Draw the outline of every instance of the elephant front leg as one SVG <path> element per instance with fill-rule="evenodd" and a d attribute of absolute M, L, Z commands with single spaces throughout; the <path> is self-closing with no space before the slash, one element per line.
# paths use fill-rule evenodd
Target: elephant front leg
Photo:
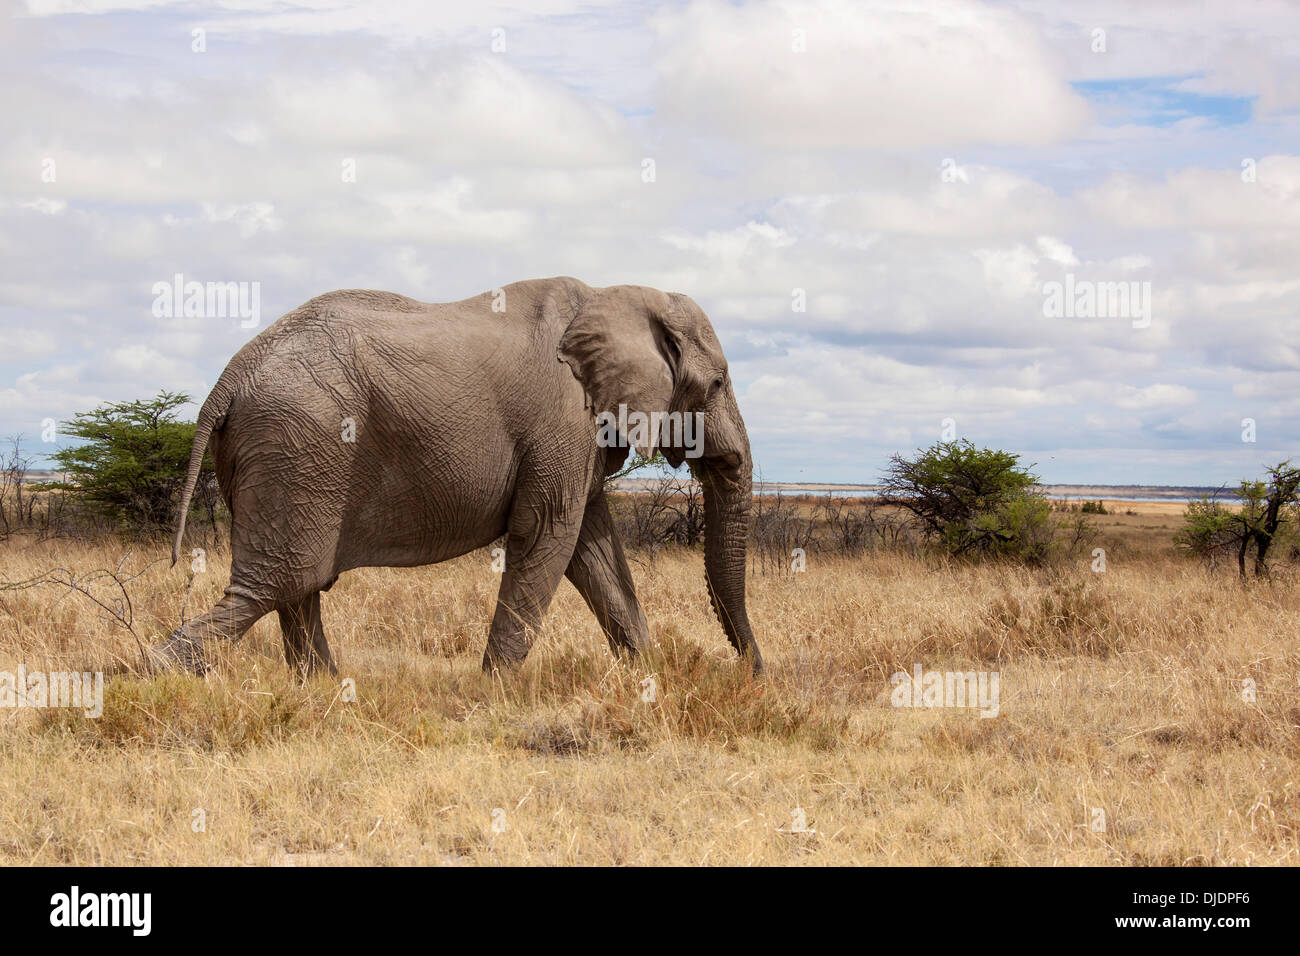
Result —
<path fill-rule="evenodd" d="M 504 665 L 518 664 L 525 659 L 537 634 L 540 623 L 568 566 L 581 526 L 581 511 L 570 508 L 557 514 L 558 508 L 517 503 L 510 520 L 502 582 L 482 664 L 485 672 Z"/>
<path fill-rule="evenodd" d="M 648 642 L 648 628 L 645 616 L 636 595 L 634 583 L 610 515 L 606 499 L 603 495 L 588 504 L 578 541 L 566 572 L 568 578 L 582 596 L 597 619 L 614 653 L 636 653 L 644 649 Z"/>

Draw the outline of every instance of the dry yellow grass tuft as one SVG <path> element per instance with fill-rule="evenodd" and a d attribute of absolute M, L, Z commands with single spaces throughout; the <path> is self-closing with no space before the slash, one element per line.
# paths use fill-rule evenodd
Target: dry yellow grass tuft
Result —
<path fill-rule="evenodd" d="M 355 863 L 717 863 L 1162 864 L 1297 863 L 1300 819 L 1300 600 L 1289 583 L 1243 589 L 1227 571 L 1212 575 L 1155 547 L 1116 546 L 1105 573 L 1092 573 L 1087 560 L 1064 570 L 948 565 L 886 553 L 855 560 L 809 557 L 807 573 L 751 578 L 751 616 L 770 669 L 765 681 L 747 676 L 709 615 L 698 554 L 666 553 L 634 569 L 657 649 L 637 662 L 616 662 L 578 595 L 565 583 L 546 621 L 547 630 L 523 670 L 490 678 L 478 669 L 498 580 L 485 553 L 418 570 L 369 569 L 346 574 L 325 598 L 326 625 L 347 686 L 324 677 L 299 685 L 284 666 L 273 614 L 224 654 L 210 677 L 140 676 L 135 638 L 91 601 L 58 585 L 0 592 L 0 670 L 109 670 L 100 718 L 72 709 L 0 709 L 0 862 L 48 864 Z M 999 672 L 1000 716 L 984 719 L 973 709 L 892 707 L 890 674 L 925 670 Z M 8 542 L 0 546 L 0 581 L 24 580 L 57 565 L 81 572 L 118 565 L 122 549 L 110 544 Z M 188 574 L 157 562 L 129 586 L 135 631 L 157 642 L 178 622 Z M 188 614 L 207 608 L 224 586 L 224 561 L 215 556 L 190 593 Z M 134 571 L 163 556 L 162 547 L 127 559 Z M 113 592 L 100 580 L 94 591 L 112 606 Z"/>

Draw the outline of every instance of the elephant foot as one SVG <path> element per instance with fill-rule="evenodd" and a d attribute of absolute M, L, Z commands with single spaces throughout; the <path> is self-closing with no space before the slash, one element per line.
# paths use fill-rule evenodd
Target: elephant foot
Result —
<path fill-rule="evenodd" d="M 496 670 L 512 669 L 522 664 L 528 652 L 528 647 L 520 648 L 516 646 L 499 647 L 489 642 L 482 660 L 482 669 L 486 674 Z"/>
<path fill-rule="evenodd" d="M 167 641 L 150 649 L 150 662 L 155 672 L 180 671 L 200 675 L 207 671 L 208 665 L 202 641 L 185 636 L 177 631 Z"/>

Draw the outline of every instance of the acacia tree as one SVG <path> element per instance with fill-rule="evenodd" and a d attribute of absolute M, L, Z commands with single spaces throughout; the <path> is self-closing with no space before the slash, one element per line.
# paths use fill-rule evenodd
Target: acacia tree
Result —
<path fill-rule="evenodd" d="M 1268 479 L 1262 482 L 1251 482 L 1250 500 L 1253 504 L 1249 526 L 1250 541 L 1255 546 L 1254 571 L 1256 576 L 1268 577 L 1267 555 L 1284 525 L 1294 525 L 1294 515 L 1290 513 L 1300 500 L 1300 470 L 1285 461 L 1268 469 Z M 1239 571 L 1244 578 L 1244 557 L 1239 560 Z M 1246 483 L 1243 482 L 1242 492 L 1246 492 Z"/>
<path fill-rule="evenodd" d="M 909 458 L 893 455 L 881 484 L 881 501 L 910 511 L 926 536 L 938 540 L 954 555 L 996 553 L 1036 562 L 1048 557 L 1053 533 L 1047 499 L 1035 489 L 1039 478 L 1019 463 L 1019 454 L 977 447 L 965 439 L 951 442 L 939 442 Z"/>
<path fill-rule="evenodd" d="M 119 527 L 139 533 L 150 533 L 174 527 L 177 501 L 187 470 L 196 424 L 177 420 L 176 409 L 189 402 L 189 395 L 162 391 L 151 400 L 104 404 L 90 412 L 79 413 L 63 424 L 66 432 L 84 443 L 60 450 L 51 457 L 69 477 L 64 487 L 88 509 Z M 199 484 L 215 483 L 210 454 L 205 456 Z"/>
<path fill-rule="evenodd" d="M 1256 578 L 1269 576 L 1268 555 L 1275 542 L 1287 531 L 1294 530 L 1297 523 L 1294 512 L 1300 503 L 1300 469 L 1285 461 L 1268 469 L 1264 480 L 1242 480 L 1236 493 L 1242 503 L 1239 510 L 1234 511 L 1215 498 L 1206 497 L 1189 503 L 1184 514 L 1185 524 L 1176 537 L 1179 544 L 1192 552 L 1212 559 L 1220 553 L 1235 553 L 1239 574 L 1243 582 L 1247 577 L 1247 558 L 1253 550 L 1253 572 Z"/>

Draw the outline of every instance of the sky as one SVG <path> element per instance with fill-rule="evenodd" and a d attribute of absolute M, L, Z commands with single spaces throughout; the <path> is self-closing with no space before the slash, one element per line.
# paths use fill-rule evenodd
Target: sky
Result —
<path fill-rule="evenodd" d="M 105 402 L 147 398 L 165 388 L 202 400 L 233 353 L 279 315 L 333 288 L 382 288 L 426 301 L 454 301 L 525 278 L 572 275 L 592 285 L 639 284 L 689 294 L 708 313 L 726 353 L 758 469 L 767 481 L 875 482 L 893 455 L 955 437 L 1016 452 L 1048 483 L 1228 485 L 1300 453 L 1300 7 L 1283 2 L 847 2 L 441 2 L 0 0 L 0 439 L 19 434 L 38 463 L 68 440 L 42 426 Z M 190 315 L 160 304 L 157 287 L 179 274 L 187 281 L 256 284 L 260 316 Z"/>

